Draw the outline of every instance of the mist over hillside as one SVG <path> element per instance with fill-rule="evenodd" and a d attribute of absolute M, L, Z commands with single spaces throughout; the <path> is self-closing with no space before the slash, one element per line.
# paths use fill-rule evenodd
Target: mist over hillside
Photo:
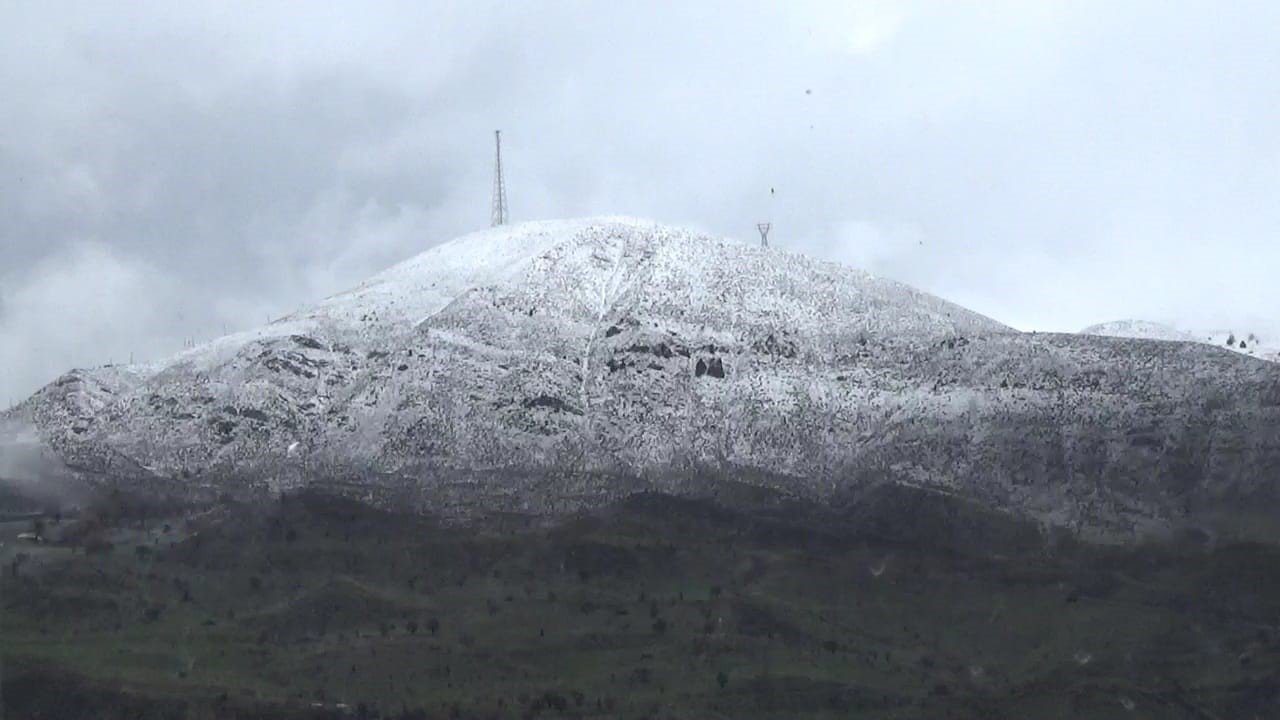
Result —
<path fill-rule="evenodd" d="M 0 513 L 26 510 L 68 507 L 82 502 L 87 496 L 88 488 L 76 479 L 74 474 L 59 461 L 42 450 L 37 428 L 18 419 L 0 419 Z"/>

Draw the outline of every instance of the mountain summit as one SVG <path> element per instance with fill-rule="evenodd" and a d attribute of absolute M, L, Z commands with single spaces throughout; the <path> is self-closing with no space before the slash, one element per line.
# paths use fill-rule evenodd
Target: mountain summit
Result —
<path fill-rule="evenodd" d="M 88 482 L 129 484 L 197 498 L 316 484 L 367 499 L 458 517 L 499 511 L 543 515 L 574 511 L 648 489 L 698 495 L 751 486 L 791 495 L 839 500 L 888 483 L 956 495 L 1020 515 L 1114 539 L 1210 519 L 1223 507 L 1273 508 L 1280 471 L 1280 368 L 1199 345 L 1072 335 L 1027 334 L 912 288 L 837 264 L 636 220 L 613 218 L 500 226 L 443 243 L 340 294 L 251 332 L 235 334 L 147 366 L 72 371 L 8 413 L 35 429 L 43 447 Z"/>
<path fill-rule="evenodd" d="M 1197 337 L 1167 324 L 1141 320 L 1118 320 L 1090 326 L 1081 330 L 1081 334 L 1169 341 L 1192 342 L 1197 341 Z"/>

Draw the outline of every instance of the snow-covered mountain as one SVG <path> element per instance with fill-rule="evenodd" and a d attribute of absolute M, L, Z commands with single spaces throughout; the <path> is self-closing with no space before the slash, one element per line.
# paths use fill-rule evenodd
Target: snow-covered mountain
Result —
<path fill-rule="evenodd" d="M 1196 337 L 1188 333 L 1166 324 L 1141 320 L 1120 320 L 1093 325 L 1080 331 L 1083 334 L 1113 337 L 1190 342 L 1198 341 Z"/>
<path fill-rule="evenodd" d="M 1094 325 L 1081 330 L 1081 334 L 1176 341 L 1197 342 L 1220 347 L 1245 355 L 1280 363 L 1280 344 L 1266 339 L 1258 333 L 1232 330 L 1182 330 L 1170 325 L 1140 320 L 1121 320 Z"/>
<path fill-rule="evenodd" d="M 196 497 L 315 483 L 370 499 L 454 515 L 501 511 L 552 514 L 596 505 L 645 488 L 695 494 L 752 484 L 817 498 L 849 497 L 888 481 L 961 495 L 1003 509 L 1112 538 L 1191 521 L 1211 525 L 1223 508 L 1243 508 L 1273 518 L 1280 474 L 1280 367 L 1195 345 L 1077 335 L 1027 334 L 901 284 L 832 263 L 635 220 L 611 219 L 521 224 L 479 232 L 439 245 L 361 285 L 257 330 L 233 335 L 148 366 L 72 371 L 9 412 L 8 420 L 33 426 L 48 452 L 90 482 L 127 483 Z"/>

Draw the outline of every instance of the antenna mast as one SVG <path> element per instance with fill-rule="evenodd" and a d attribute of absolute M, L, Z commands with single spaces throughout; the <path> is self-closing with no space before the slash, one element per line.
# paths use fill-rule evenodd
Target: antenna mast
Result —
<path fill-rule="evenodd" d="M 505 185 L 503 175 L 501 159 L 501 148 L 500 131 L 495 129 L 496 159 L 492 202 L 491 227 L 506 224 L 508 217 L 508 212 Z"/>
<path fill-rule="evenodd" d="M 761 236 L 762 247 L 768 247 L 767 237 L 771 227 L 771 223 L 766 222 L 764 223 L 758 223 L 757 228 Z"/>

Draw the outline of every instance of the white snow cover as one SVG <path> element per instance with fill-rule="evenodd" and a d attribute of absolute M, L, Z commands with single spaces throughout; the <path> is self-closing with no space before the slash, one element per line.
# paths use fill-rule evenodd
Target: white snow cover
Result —
<path fill-rule="evenodd" d="M 386 346 L 391 339 L 405 335 L 469 289 L 507 287 L 531 271 L 543 273 L 549 289 L 571 290 L 572 298 L 556 298 L 602 309 L 638 280 L 637 270 L 651 283 L 678 276 L 691 288 L 690 300 L 702 305 L 730 294 L 742 301 L 733 311 L 806 323 L 828 321 L 831 293 L 855 293 L 878 312 L 876 325 L 908 333 L 926 330 L 926 325 L 954 314 L 959 322 L 1003 328 L 995 322 L 901 284 L 849 268 L 781 250 L 664 227 L 652 221 L 626 217 L 598 218 L 528 222 L 477 231 L 435 246 L 347 290 L 263 326 L 216 339 L 166 359 L 129 366 L 134 375 L 150 375 L 178 365 L 205 372 L 227 362 L 251 342 L 315 333 L 333 343 Z M 605 249 L 596 240 L 622 228 L 661 241 L 651 242 L 643 259 L 636 255 L 642 243 L 635 243 L 629 255 L 626 243 Z M 822 279 L 836 283 L 817 297 L 818 288 L 800 286 L 803 268 L 819 269 Z M 552 267 L 556 247 L 593 256 L 573 258 L 574 274 Z M 929 308 L 924 317 L 904 316 L 894 309 L 918 306 Z M 720 262 L 730 251 L 746 264 Z M 691 276 L 704 282 L 687 282 Z"/>
<path fill-rule="evenodd" d="M 1195 337 L 1172 326 L 1155 322 L 1140 320 L 1119 320 L 1093 325 L 1080 331 L 1083 334 L 1117 337 L 1189 342 L 1196 341 Z"/>
<path fill-rule="evenodd" d="M 1280 363 L 1280 341 L 1274 338 L 1266 338 L 1255 332 L 1232 330 L 1183 330 L 1167 324 L 1132 319 L 1114 321 L 1090 326 L 1080 331 L 1081 334 L 1115 337 L 1190 342 L 1195 342 L 1225 348 L 1241 354 Z"/>
<path fill-rule="evenodd" d="M 1192 343 L 1151 343 L 1112 338 L 1024 333 L 911 287 L 834 263 L 626 217 L 528 223 L 483 230 L 433 247 L 361 284 L 254 331 L 231 335 L 148 366 L 73 371 L 7 413 L 38 430 L 43 446 L 89 480 L 129 478 L 192 494 L 322 482 L 361 496 L 457 514 L 498 509 L 535 513 L 563 512 L 641 489 L 687 490 L 708 468 L 797 493 L 829 495 L 887 479 L 964 494 L 1010 510 L 1116 530 L 1163 518 L 1185 506 L 1185 498 L 1161 490 L 1168 476 L 1184 490 L 1201 482 L 1253 492 L 1280 467 L 1280 440 L 1272 430 L 1280 407 L 1280 370 Z"/>
<path fill-rule="evenodd" d="M 238 352 L 251 342 L 318 332 L 336 342 L 385 344 L 386 339 L 410 332 L 417 323 L 438 311 L 463 292 L 473 287 L 498 285 L 517 276 L 537 255 L 572 237 L 573 233 L 596 222 L 642 223 L 636 220 L 616 218 L 604 220 L 573 220 L 532 222 L 481 230 L 435 246 L 372 277 L 357 286 L 260 327 L 221 337 L 166 359 L 134 366 L 139 372 L 152 374 L 180 363 L 205 372 L 231 359 Z"/>

